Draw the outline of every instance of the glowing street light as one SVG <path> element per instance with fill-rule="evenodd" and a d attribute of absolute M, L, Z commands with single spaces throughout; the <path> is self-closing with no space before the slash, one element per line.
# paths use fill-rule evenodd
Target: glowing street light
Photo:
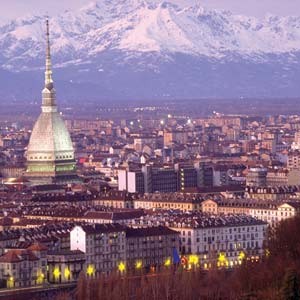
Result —
<path fill-rule="evenodd" d="M 120 262 L 118 266 L 118 270 L 122 273 L 125 271 L 126 267 L 124 263 L 122 262 Z"/>
<path fill-rule="evenodd" d="M 244 252 L 242 251 L 241 251 L 238 256 L 238 260 L 240 261 L 244 260 L 246 256 Z"/>
<path fill-rule="evenodd" d="M 165 261 L 164 266 L 169 267 L 171 264 L 171 259 L 169 258 L 168 257 Z"/>
<path fill-rule="evenodd" d="M 67 268 L 65 268 L 64 273 L 65 278 L 69 279 L 67 278 L 69 278 L 71 273 L 69 269 Z"/>
<path fill-rule="evenodd" d="M 226 254 L 221 252 L 220 254 L 219 252 L 218 262 L 218 266 L 228 266 L 229 264 L 227 257 L 226 259 Z"/>
<path fill-rule="evenodd" d="M 192 265 L 197 266 L 199 262 L 199 257 L 196 255 L 191 255 L 190 254 L 189 259 L 188 261 L 190 265 Z"/>
<path fill-rule="evenodd" d="M 58 279 L 61 273 L 60 272 L 59 268 L 57 267 L 56 267 L 53 272 L 54 278 L 57 279 Z"/>
<path fill-rule="evenodd" d="M 89 265 L 86 272 L 88 276 L 92 276 L 94 274 L 95 270 L 93 265 Z"/>
<path fill-rule="evenodd" d="M 141 269 L 142 267 L 142 261 L 137 261 L 135 265 L 136 270 L 137 269 Z"/>
<path fill-rule="evenodd" d="M 45 276 L 42 272 L 38 274 L 37 279 L 37 284 L 42 284 L 44 281 Z"/>
<path fill-rule="evenodd" d="M 7 282 L 7 287 L 9 288 L 13 288 L 14 286 L 14 277 L 12 276 L 10 276 Z"/>

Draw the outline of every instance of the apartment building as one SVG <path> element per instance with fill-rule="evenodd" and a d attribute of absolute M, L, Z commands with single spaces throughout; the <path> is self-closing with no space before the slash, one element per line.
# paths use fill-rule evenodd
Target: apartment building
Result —
<path fill-rule="evenodd" d="M 233 214 L 227 215 L 216 215 L 199 212 L 180 212 L 171 210 L 169 211 L 158 211 L 139 220 L 135 221 L 134 226 L 165 226 L 180 233 L 180 239 L 179 252 L 182 262 L 186 262 L 186 267 L 190 268 L 194 265 L 205 269 L 216 267 L 232 267 L 241 263 L 243 259 L 255 260 L 259 260 L 263 254 L 264 250 L 264 242 L 266 238 L 267 223 L 261 220 L 258 220 L 250 216 Z"/>
<path fill-rule="evenodd" d="M 126 246 L 127 252 L 126 257 L 126 261 L 128 268 L 137 268 L 142 267 L 146 268 L 163 266 L 167 261 L 172 261 L 174 251 L 178 252 L 179 248 L 179 233 L 164 226 L 157 226 L 155 227 L 131 228 L 126 228 Z"/>
<path fill-rule="evenodd" d="M 48 251 L 47 256 L 47 278 L 49 283 L 64 283 L 73 282 L 77 280 L 81 271 L 84 269 L 85 255 L 82 251 L 78 250 L 59 250 L 57 251 Z"/>
<path fill-rule="evenodd" d="M 203 268 L 222 267 L 232 267 L 241 263 L 244 258 L 259 260 L 263 253 L 263 245 L 266 235 L 267 223 L 253 218 L 249 216 L 241 215 L 214 216 L 200 215 L 193 216 L 180 216 L 168 222 L 171 229 L 179 231 L 181 240 L 180 251 L 187 259 L 191 263 L 196 260 L 198 265 Z"/>
<path fill-rule="evenodd" d="M 134 200 L 134 208 L 136 209 L 140 208 L 141 209 L 164 209 L 168 210 L 171 209 L 176 209 L 184 211 L 201 211 L 201 202 L 203 201 L 203 197 L 196 193 L 155 193 L 153 194 L 148 194 Z"/>
<path fill-rule="evenodd" d="M 106 273 L 118 268 L 119 264 L 126 262 L 126 234 L 125 229 L 122 225 L 116 224 L 95 224 L 91 225 L 76 226 L 70 231 L 71 250 L 79 250 L 85 253 L 85 261 L 84 268 L 87 274 L 93 276 L 97 274 Z"/>
<path fill-rule="evenodd" d="M 8 250 L 5 254 L 0 257 L 0 277 L 5 283 L 7 288 L 11 288 L 26 287 L 31 286 L 40 285 L 46 282 L 46 264 L 47 266 L 46 254 L 47 248 L 40 244 L 34 244 L 26 249 L 16 249 Z"/>
<path fill-rule="evenodd" d="M 206 213 L 230 215 L 231 214 L 241 214 L 248 215 L 268 223 L 269 225 L 274 226 L 283 220 L 294 217 L 300 214 L 300 202 L 294 201 L 289 201 L 285 202 L 281 201 L 259 201 L 251 199 L 225 199 L 218 201 L 209 199 L 202 202 L 202 212 Z"/>
<path fill-rule="evenodd" d="M 115 270 L 124 271 L 125 269 L 146 268 L 162 266 L 168 259 L 171 263 L 173 251 L 178 251 L 179 247 L 179 233 L 164 226 L 154 226 L 139 228 L 134 228 L 117 225 L 108 224 L 102 225 L 96 224 L 92 225 L 76 226 L 71 232 L 71 249 L 84 252 L 86 259 L 84 269 L 88 275 L 95 275 L 103 273 L 108 273 Z"/>

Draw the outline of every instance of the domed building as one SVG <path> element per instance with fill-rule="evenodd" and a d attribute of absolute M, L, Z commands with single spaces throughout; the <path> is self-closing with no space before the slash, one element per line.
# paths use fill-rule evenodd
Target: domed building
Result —
<path fill-rule="evenodd" d="M 26 154 L 27 160 L 27 164 L 26 177 L 33 181 L 40 183 L 49 183 L 64 182 L 64 183 L 76 181 L 76 167 L 73 147 L 70 135 L 60 114 L 58 111 L 56 103 L 56 93 L 52 78 L 50 47 L 49 34 L 49 24 L 47 19 L 46 23 L 47 29 L 46 67 L 45 74 L 45 86 L 42 92 L 42 111 L 34 126 L 30 139 Z"/>

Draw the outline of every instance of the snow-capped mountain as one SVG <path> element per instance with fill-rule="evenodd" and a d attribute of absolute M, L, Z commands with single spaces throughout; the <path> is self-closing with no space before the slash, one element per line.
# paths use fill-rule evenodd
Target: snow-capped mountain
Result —
<path fill-rule="evenodd" d="M 299 62 L 300 54 L 300 17 L 281 17 L 269 15 L 261 20 L 251 17 L 235 15 L 227 11 L 208 10 L 197 4 L 197 0 L 174 0 L 170 2 L 153 0 L 102 0 L 88 5 L 78 10 L 67 11 L 50 19 L 51 33 L 52 53 L 55 70 L 55 76 L 62 85 L 61 93 L 68 98 L 74 97 L 81 98 L 85 96 L 93 98 L 136 97 L 146 98 L 181 97 L 198 98 L 210 96 L 226 97 L 231 96 L 298 96 L 300 91 L 297 78 L 300 74 Z M 26 98 L 38 95 L 37 85 L 41 83 L 45 44 L 45 16 L 28 16 L 0 26 L 0 76 L 14 78 L 20 82 L 15 81 L 11 87 L 23 85 L 22 96 Z M 2 82 L 2 96 L 15 96 L 7 84 Z"/>

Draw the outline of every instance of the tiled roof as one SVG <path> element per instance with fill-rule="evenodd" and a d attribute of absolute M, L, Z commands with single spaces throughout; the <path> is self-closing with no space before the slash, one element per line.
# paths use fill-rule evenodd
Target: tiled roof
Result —
<path fill-rule="evenodd" d="M 32 261 L 39 260 L 39 259 L 32 251 L 26 250 L 10 250 L 2 256 L 0 258 L 0 263 L 15 263 L 20 262 L 26 260 Z"/>
<path fill-rule="evenodd" d="M 149 226 L 153 225 L 158 226 L 158 225 L 167 226 L 173 228 L 203 228 L 226 227 L 240 226 L 259 225 L 266 225 L 267 223 L 247 215 L 236 214 L 226 215 L 214 215 L 206 213 L 196 212 L 188 212 L 184 213 L 178 210 L 176 211 L 158 211 L 152 214 L 153 215 L 148 215 L 139 220 L 135 220 L 132 224 L 135 226 Z"/>
<path fill-rule="evenodd" d="M 22 257 L 21 257 L 18 255 L 17 254 L 14 250 L 11 250 L 9 251 L 2 256 L 0 258 L 0 263 L 12 263 L 19 262 L 23 261 Z"/>
<path fill-rule="evenodd" d="M 59 223 L 53 222 L 46 225 L 32 228 L 26 228 L 0 231 L 0 241 L 5 241 L 9 240 L 14 241 L 20 240 L 27 241 L 38 241 L 42 243 L 44 242 L 55 241 L 69 233 L 72 228 L 73 228 L 75 224 L 71 222 L 67 223 Z"/>
<path fill-rule="evenodd" d="M 125 231 L 125 227 L 119 224 L 93 224 L 91 225 L 83 225 L 81 226 L 84 231 L 88 234 L 106 233 L 115 232 L 120 232 Z"/>
<path fill-rule="evenodd" d="M 55 251 L 49 251 L 48 250 L 47 255 L 55 255 L 59 256 L 60 255 L 64 256 L 79 255 L 84 255 L 84 252 L 83 252 L 79 250 L 57 250 Z"/>
<path fill-rule="evenodd" d="M 116 220 L 122 220 L 139 218 L 145 214 L 143 210 L 130 210 L 126 211 L 118 211 L 104 212 L 100 211 L 88 212 L 85 214 L 84 218 L 91 219 L 97 219 Z"/>
<path fill-rule="evenodd" d="M 254 193 L 267 194 L 265 193 L 272 194 L 288 194 L 295 193 L 300 191 L 300 187 L 298 186 L 276 186 L 258 187 L 251 187 L 249 186 L 245 188 L 248 193 Z"/>
<path fill-rule="evenodd" d="M 126 236 L 130 238 L 130 237 L 134 238 L 136 237 L 155 236 L 171 235 L 175 235 L 179 234 L 178 232 L 168 228 L 169 227 L 162 226 L 158 226 L 156 227 L 136 228 L 127 228 L 126 231 Z"/>
<path fill-rule="evenodd" d="M 33 244 L 29 247 L 26 249 L 33 251 L 47 251 L 48 249 L 47 247 L 42 244 L 38 242 L 37 242 Z"/>

